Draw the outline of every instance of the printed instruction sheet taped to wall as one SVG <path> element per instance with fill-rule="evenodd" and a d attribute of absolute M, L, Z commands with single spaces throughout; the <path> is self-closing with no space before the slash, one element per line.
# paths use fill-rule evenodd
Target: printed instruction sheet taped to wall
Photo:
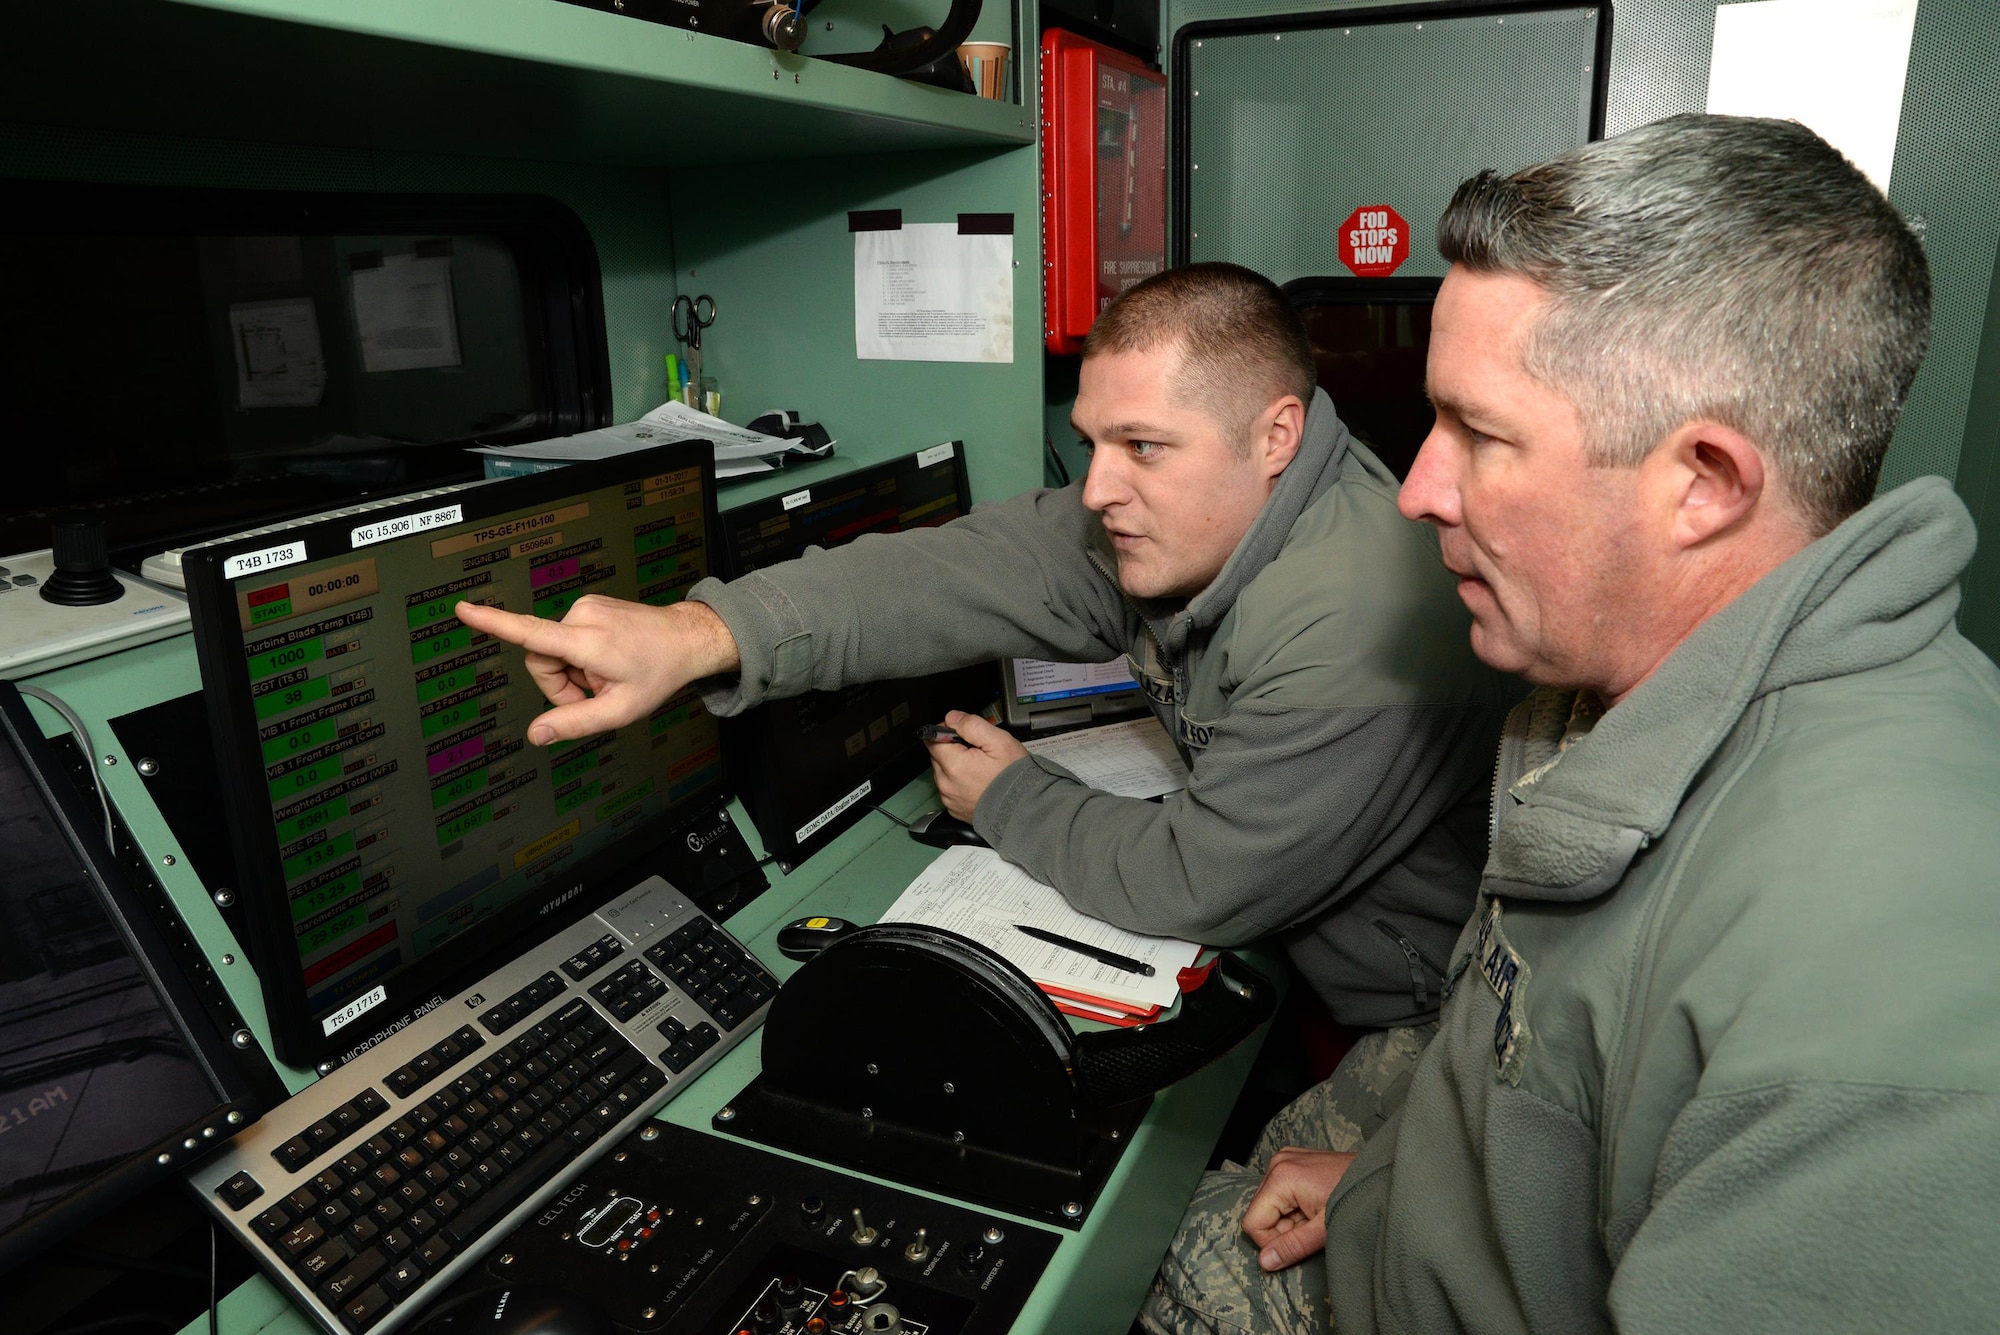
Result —
<path fill-rule="evenodd" d="M 1881 190 L 1889 187 L 1904 96 L 1918 0 L 1761 0 L 1717 6 L 1706 110 L 1712 113 L 1797 119 L 1851 159 Z"/>
<path fill-rule="evenodd" d="M 855 231 L 855 318 L 856 354 L 858 359 L 1012 363 L 1014 337 L 1012 235 L 962 235 L 955 223 L 907 224 L 898 229 Z"/>

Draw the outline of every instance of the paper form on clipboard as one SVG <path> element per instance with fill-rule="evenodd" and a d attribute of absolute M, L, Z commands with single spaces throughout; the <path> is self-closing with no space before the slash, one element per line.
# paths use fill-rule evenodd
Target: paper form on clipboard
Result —
<path fill-rule="evenodd" d="M 1202 948 L 1192 942 L 1135 934 L 1072 909 L 1056 890 L 1009 863 L 992 849 L 958 846 L 942 852 L 883 915 L 881 921 L 913 922 L 953 931 L 984 944 L 1018 967 L 1059 1002 L 1067 996 L 1090 1008 L 1144 1015 L 1172 1004 L 1178 996 L 1178 971 L 1194 962 Z M 1035 926 L 1154 965 L 1153 977 L 1139 977 L 1064 948 L 1035 940 L 1013 929 L 1017 923 Z"/>

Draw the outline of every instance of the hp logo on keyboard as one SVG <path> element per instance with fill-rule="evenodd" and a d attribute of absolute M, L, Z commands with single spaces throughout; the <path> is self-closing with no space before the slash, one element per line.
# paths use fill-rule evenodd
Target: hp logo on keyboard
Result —
<path fill-rule="evenodd" d="M 469 1009 L 476 1010 L 486 1004 L 483 994 L 475 993 L 464 999 L 465 1006 Z"/>

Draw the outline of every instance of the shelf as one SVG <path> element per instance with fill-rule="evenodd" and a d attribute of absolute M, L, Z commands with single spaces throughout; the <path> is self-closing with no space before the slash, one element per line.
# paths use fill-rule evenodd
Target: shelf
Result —
<path fill-rule="evenodd" d="M 108 0 L 90 5 L 37 5 L 10 16 L 7 55 L 0 57 L 0 120 L 214 138 L 658 167 L 952 148 L 1006 148 L 1034 142 L 1033 117 L 1021 107 L 550 0 Z"/>

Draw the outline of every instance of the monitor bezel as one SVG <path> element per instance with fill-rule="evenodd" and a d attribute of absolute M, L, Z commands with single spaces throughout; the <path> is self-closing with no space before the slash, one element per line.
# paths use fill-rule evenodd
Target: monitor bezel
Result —
<path fill-rule="evenodd" d="M 310 1008 L 287 912 L 276 832 L 268 819 L 255 719 L 240 704 L 249 698 L 248 667 L 236 618 L 234 582 L 223 574 L 228 558 L 298 540 L 309 563 L 355 551 L 349 536 L 365 516 L 389 517 L 435 509 L 441 500 L 403 497 L 332 518 L 193 548 L 184 559 L 194 638 L 209 710 L 248 931 L 246 944 L 261 982 L 273 1046 L 283 1062 L 327 1072 L 369 1048 L 438 1002 L 472 983 L 525 946 L 598 907 L 628 885 L 616 873 L 647 857 L 687 821 L 712 810 L 727 791 L 728 779 L 675 807 L 577 864 L 453 940 L 449 948 L 406 964 L 384 982 L 385 996 L 366 1019 L 326 1034 Z M 699 466 L 703 489 L 705 573 L 713 573 L 720 522 L 712 443 L 704 440 L 670 444 L 539 473 L 475 483 L 451 494 L 465 516 L 456 526 L 431 530 L 427 536 L 641 477 Z M 260 801 L 248 806 L 234 797 L 255 793 Z M 212 686 L 217 672 L 222 678 L 220 695 Z"/>
<path fill-rule="evenodd" d="M 1127 686 L 1106 688 L 1057 700 L 1026 700 L 1020 696 L 1016 663 L 1021 660 L 1015 656 L 1001 659 L 1001 694 L 1006 725 L 1012 730 L 1036 733 L 1051 729 L 1093 725 L 1100 722 L 1119 721 L 1145 713 L 1149 707 L 1144 691 L 1135 674 L 1133 682 Z M 1131 671 L 1130 657 L 1126 655 L 1127 671 Z"/>
<path fill-rule="evenodd" d="M 160 1181 L 176 1177 L 253 1122 L 284 1093 L 239 1017 L 221 1014 L 205 1000 L 195 975 L 207 972 L 210 993 L 221 994 L 209 964 L 190 943 L 176 950 L 153 914 L 173 912 L 170 903 L 149 907 L 103 842 L 104 811 L 89 804 L 73 785 L 59 778 L 63 765 L 14 683 L 0 679 L 0 743 L 13 749 L 112 925 L 151 986 L 212 1091 L 213 1107 L 147 1146 L 132 1151 L 121 1164 L 84 1181 L 61 1200 L 0 1232 L 0 1274 L 66 1237 Z M 172 935 L 190 941 L 184 927 L 176 922 Z"/>
<path fill-rule="evenodd" d="M 731 782 L 767 853 L 787 873 L 856 824 L 884 800 L 930 766 L 920 746 L 904 759 L 889 758 L 875 766 L 862 779 L 874 786 L 868 800 L 859 800 L 827 821 L 803 841 L 796 839 L 797 823 L 776 811 L 766 780 L 770 769 L 764 761 L 771 732 L 761 710 L 722 719 L 724 756 Z M 932 445 L 807 484 L 811 490 L 840 485 L 906 465 L 920 458 Z M 737 523 L 726 518 L 718 534 L 718 571 L 724 579 L 740 578 L 746 572 L 735 541 Z M 964 441 L 952 440 L 954 480 L 967 514 L 973 506 Z M 730 507 L 725 515 L 742 517 L 759 512 L 783 513 L 787 496 L 796 495 L 796 489 Z M 974 664 L 945 672 L 978 673 L 983 665 Z"/>

